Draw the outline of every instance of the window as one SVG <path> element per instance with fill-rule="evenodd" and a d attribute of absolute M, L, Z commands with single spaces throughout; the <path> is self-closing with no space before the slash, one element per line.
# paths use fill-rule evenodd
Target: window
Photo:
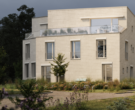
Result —
<path fill-rule="evenodd" d="M 46 44 L 46 59 L 54 59 L 55 55 L 55 46 L 54 42 L 49 42 L 47 43 Z"/>
<path fill-rule="evenodd" d="M 72 41 L 71 44 L 71 49 L 72 53 L 71 51 L 72 59 L 76 59 L 80 58 L 80 41 Z"/>
<path fill-rule="evenodd" d="M 118 32 L 119 31 L 118 24 L 118 19 L 92 19 L 91 22 L 91 33 L 105 33 L 114 32 Z"/>
<path fill-rule="evenodd" d="M 26 44 L 26 59 L 29 59 L 30 57 L 30 44 Z"/>
<path fill-rule="evenodd" d="M 41 78 L 44 78 L 47 82 L 51 82 L 51 75 L 50 70 L 50 66 L 42 66 L 41 69 Z"/>
<path fill-rule="evenodd" d="M 29 76 L 29 64 L 25 64 L 25 77 L 28 78 Z"/>
<path fill-rule="evenodd" d="M 128 42 L 125 42 L 125 60 L 128 60 Z"/>
<path fill-rule="evenodd" d="M 132 33 L 133 31 L 133 25 L 132 27 Z"/>
<path fill-rule="evenodd" d="M 108 81 L 112 81 L 112 64 L 103 64 L 102 67 L 102 75 L 103 81 L 108 82 Z"/>
<path fill-rule="evenodd" d="M 134 74 L 133 76 L 133 67 L 130 66 L 130 78 L 133 78 Z"/>
<path fill-rule="evenodd" d="M 96 41 L 97 45 L 97 57 L 100 58 L 105 58 L 106 56 L 106 40 L 98 40 Z"/>
<path fill-rule="evenodd" d="M 123 67 L 122 72 L 124 75 L 124 69 Z"/>
<path fill-rule="evenodd" d="M 31 70 L 32 73 L 32 77 L 36 77 L 36 63 L 32 63 L 31 65 L 32 71 Z"/>
<path fill-rule="evenodd" d="M 128 66 L 127 68 L 127 74 L 128 72 Z"/>

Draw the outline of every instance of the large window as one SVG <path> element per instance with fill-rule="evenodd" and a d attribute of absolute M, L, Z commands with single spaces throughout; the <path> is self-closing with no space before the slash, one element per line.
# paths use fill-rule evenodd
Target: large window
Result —
<path fill-rule="evenodd" d="M 25 64 L 25 78 L 28 78 L 29 76 L 29 64 Z"/>
<path fill-rule="evenodd" d="M 118 19 L 92 19 L 91 22 L 91 33 L 105 33 L 114 32 L 118 32 L 119 31 L 118 24 Z"/>
<path fill-rule="evenodd" d="M 53 59 L 55 56 L 55 43 L 53 42 L 49 42 L 47 43 L 46 44 L 46 59 Z"/>
<path fill-rule="evenodd" d="M 41 77 L 45 79 L 46 81 L 51 82 L 51 75 L 50 70 L 50 66 L 42 66 L 41 69 Z"/>
<path fill-rule="evenodd" d="M 108 82 L 108 81 L 112 81 L 112 64 L 103 64 L 102 67 L 102 75 L 103 81 Z"/>
<path fill-rule="evenodd" d="M 26 49 L 25 47 L 26 51 L 25 49 L 26 55 L 26 59 L 29 59 L 30 57 L 30 44 L 26 44 Z"/>
<path fill-rule="evenodd" d="M 32 71 L 31 69 L 32 74 L 32 78 L 35 78 L 36 76 L 36 63 L 32 63 L 31 66 Z"/>
<path fill-rule="evenodd" d="M 125 42 L 125 59 L 128 60 L 128 42 Z"/>
<path fill-rule="evenodd" d="M 96 41 L 97 47 L 97 57 L 99 58 L 103 58 L 101 57 L 105 58 L 106 56 L 106 40 L 98 40 Z"/>
<path fill-rule="evenodd" d="M 72 41 L 71 44 L 71 48 L 72 52 L 71 53 L 72 59 L 75 59 L 80 58 L 80 41 Z"/>

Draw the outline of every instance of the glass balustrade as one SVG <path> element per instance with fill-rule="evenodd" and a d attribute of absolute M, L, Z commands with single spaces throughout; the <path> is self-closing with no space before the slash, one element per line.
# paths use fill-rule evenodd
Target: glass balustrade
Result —
<path fill-rule="evenodd" d="M 39 34 L 32 32 L 34 33 L 27 33 L 25 37 L 26 39 L 28 38 L 42 36 L 59 36 L 74 35 L 82 35 L 80 34 L 84 35 L 91 34 L 95 34 L 110 33 L 116 33 L 121 32 L 125 29 L 124 28 L 118 25 L 103 25 L 101 26 L 96 26 L 88 27 L 84 27 L 68 28 L 63 28 L 51 29 L 39 30 L 41 31 L 37 33 Z"/>

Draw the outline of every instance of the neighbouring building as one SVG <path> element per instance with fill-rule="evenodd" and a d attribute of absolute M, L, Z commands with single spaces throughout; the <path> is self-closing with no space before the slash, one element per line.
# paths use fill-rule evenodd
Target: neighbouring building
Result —
<path fill-rule="evenodd" d="M 122 7 L 111 7 L 95 8 L 73 9 L 48 10 L 48 17 L 42 17 L 32 18 L 32 33 L 26 33 L 26 37 L 23 41 L 23 80 L 35 78 L 44 78 L 52 83 L 57 81 L 57 77 L 50 73 L 50 62 L 52 62 L 53 58 L 57 56 L 58 53 L 63 53 L 67 59 L 66 62 L 70 62 L 66 73 L 64 77 L 66 81 L 84 81 L 88 78 L 91 78 L 93 80 L 99 80 L 110 81 L 116 79 L 121 80 L 125 78 L 135 78 L 135 54 L 134 50 L 135 44 L 135 16 L 126 5 Z"/>

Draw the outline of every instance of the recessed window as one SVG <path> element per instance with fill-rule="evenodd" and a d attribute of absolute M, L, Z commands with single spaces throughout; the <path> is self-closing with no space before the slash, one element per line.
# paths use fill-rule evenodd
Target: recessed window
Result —
<path fill-rule="evenodd" d="M 106 40 L 98 40 L 96 41 L 97 47 L 97 57 L 100 58 L 105 58 L 106 56 Z"/>
<path fill-rule="evenodd" d="M 55 43 L 53 42 L 47 42 L 46 45 L 46 59 L 54 59 L 55 55 Z"/>
<path fill-rule="evenodd" d="M 132 33 L 133 31 L 133 25 L 132 27 Z"/>
<path fill-rule="evenodd" d="M 127 74 L 128 72 L 128 66 L 127 68 Z"/>
<path fill-rule="evenodd" d="M 128 42 L 125 42 L 125 60 L 128 60 Z"/>
<path fill-rule="evenodd" d="M 72 59 L 76 59 L 80 58 L 80 41 L 72 41 L 71 44 L 71 53 Z"/>
<path fill-rule="evenodd" d="M 30 44 L 26 44 L 25 53 L 26 53 L 25 57 L 26 55 L 26 59 L 30 59 Z"/>
<path fill-rule="evenodd" d="M 47 82 L 51 82 L 51 75 L 50 70 L 50 66 L 42 66 L 41 69 L 41 78 L 44 78 Z"/>
<path fill-rule="evenodd" d="M 32 77 L 36 77 L 36 63 L 32 63 L 31 66 Z"/>
<path fill-rule="evenodd" d="M 29 76 L 29 64 L 25 64 L 25 78 L 28 78 Z"/>
<path fill-rule="evenodd" d="M 124 69 L 123 67 L 122 72 L 124 75 Z"/>

